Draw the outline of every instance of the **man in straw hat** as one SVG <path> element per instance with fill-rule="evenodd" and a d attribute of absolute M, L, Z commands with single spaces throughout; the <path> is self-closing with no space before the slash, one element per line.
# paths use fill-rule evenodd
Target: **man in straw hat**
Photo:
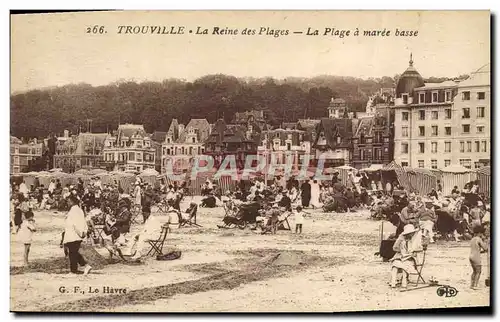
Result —
<path fill-rule="evenodd" d="M 424 199 L 425 208 L 421 209 L 418 214 L 419 222 L 419 226 L 423 231 L 424 236 L 429 239 L 429 243 L 434 243 L 434 233 L 433 231 L 434 225 L 437 221 L 437 216 L 434 209 L 433 205 L 433 201 L 429 199 Z"/>
<path fill-rule="evenodd" d="M 396 253 L 390 261 L 392 262 L 391 275 L 391 279 L 390 284 L 392 288 L 395 288 L 397 283 L 398 273 L 400 270 L 402 273 L 401 287 L 407 288 L 408 276 L 409 273 L 416 273 L 415 264 L 415 254 L 423 249 L 422 240 L 420 230 L 411 224 L 409 224 L 404 226 L 403 232 L 401 234 L 394 243 L 393 249 Z"/>

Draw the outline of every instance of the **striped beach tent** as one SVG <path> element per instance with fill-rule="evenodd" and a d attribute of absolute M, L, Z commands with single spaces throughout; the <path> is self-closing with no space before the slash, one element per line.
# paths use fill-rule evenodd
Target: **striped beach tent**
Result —
<path fill-rule="evenodd" d="M 448 196 L 456 185 L 460 191 L 465 185 L 469 182 L 476 179 L 477 176 L 475 172 L 460 165 L 455 164 L 444 168 L 441 170 L 442 174 L 442 178 L 443 194 Z"/>
<path fill-rule="evenodd" d="M 490 192 L 491 192 L 490 188 L 491 180 L 491 167 L 489 166 L 485 166 L 487 167 L 483 167 L 476 170 L 477 176 L 477 180 L 479 180 L 479 189 L 480 193 L 482 193 L 486 196 L 490 196 Z"/>
<path fill-rule="evenodd" d="M 399 183 L 405 190 L 410 192 L 414 190 L 407 172 L 403 169 L 403 167 L 398 164 L 394 161 L 391 162 L 391 163 L 383 167 L 382 171 L 394 171 L 396 174 Z"/>
<path fill-rule="evenodd" d="M 422 168 L 416 168 L 404 167 L 404 169 L 407 173 L 412 187 L 421 195 L 425 195 L 431 192 L 432 189 L 436 189 L 437 185 L 437 178 L 435 174 L 431 170 Z"/>

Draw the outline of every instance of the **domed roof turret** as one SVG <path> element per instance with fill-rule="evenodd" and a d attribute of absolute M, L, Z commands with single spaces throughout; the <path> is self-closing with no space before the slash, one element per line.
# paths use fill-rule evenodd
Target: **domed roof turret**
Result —
<path fill-rule="evenodd" d="M 405 71 L 400 77 L 397 84 L 396 89 L 396 98 L 401 98 L 401 94 L 408 93 L 410 96 L 413 95 L 413 90 L 424 85 L 424 81 L 422 77 L 418 72 L 413 66 L 412 54 L 410 56 L 409 67 Z"/>

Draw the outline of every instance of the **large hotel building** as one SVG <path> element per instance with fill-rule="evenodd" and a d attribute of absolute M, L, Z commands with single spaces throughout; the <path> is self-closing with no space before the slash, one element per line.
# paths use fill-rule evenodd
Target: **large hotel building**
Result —
<path fill-rule="evenodd" d="M 477 168 L 490 164 L 490 63 L 472 73 L 468 79 L 460 81 L 445 81 L 441 83 L 425 83 L 422 77 L 413 66 L 413 62 L 410 57 L 409 66 L 401 76 L 396 87 L 394 133 L 394 159 L 399 165 L 417 168 L 441 169 L 451 165 L 459 164 L 467 168 Z"/>

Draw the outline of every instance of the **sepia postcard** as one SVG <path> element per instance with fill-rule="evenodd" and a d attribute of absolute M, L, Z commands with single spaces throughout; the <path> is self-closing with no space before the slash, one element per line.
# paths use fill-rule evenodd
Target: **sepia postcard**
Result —
<path fill-rule="evenodd" d="M 362 312 L 476 308 L 478 312 L 491 313 L 490 268 L 491 158 L 491 112 L 490 11 L 98 11 L 54 13 L 11 13 L 10 170 L 10 306 L 11 312 Z"/>

